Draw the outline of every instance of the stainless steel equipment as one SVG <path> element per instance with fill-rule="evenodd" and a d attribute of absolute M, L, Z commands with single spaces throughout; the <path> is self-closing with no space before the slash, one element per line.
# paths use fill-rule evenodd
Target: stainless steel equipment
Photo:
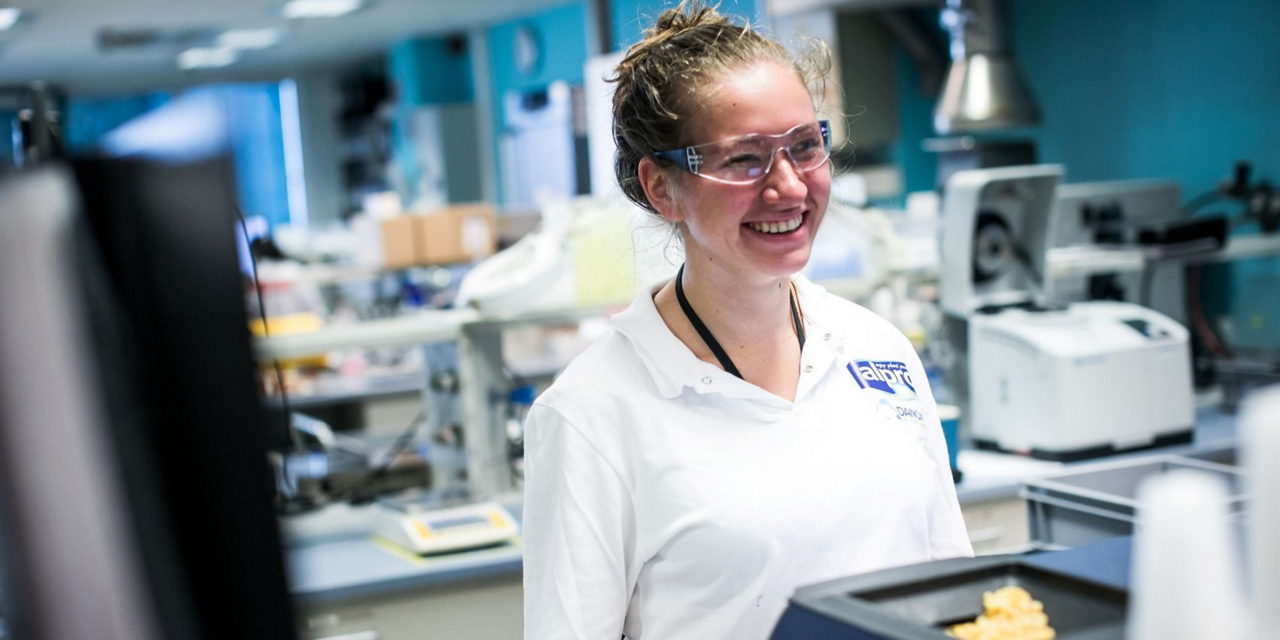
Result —
<path fill-rule="evenodd" d="M 951 33 L 951 53 L 953 61 L 934 116 L 936 130 L 942 134 L 977 132 L 1034 125 L 1039 122 L 1040 112 L 1015 61 L 1009 51 L 998 0 L 949 0 L 941 15 L 942 23 Z"/>

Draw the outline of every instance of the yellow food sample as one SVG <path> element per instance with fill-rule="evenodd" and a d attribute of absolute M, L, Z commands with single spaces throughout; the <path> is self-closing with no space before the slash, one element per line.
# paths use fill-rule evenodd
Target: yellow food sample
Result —
<path fill-rule="evenodd" d="M 1027 590 L 1011 586 L 983 593 L 984 613 L 973 622 L 954 625 L 946 630 L 949 636 L 963 640 L 1053 640 L 1057 634 L 1048 624 L 1048 617 L 1044 612 L 1042 603 L 1033 599 Z"/>

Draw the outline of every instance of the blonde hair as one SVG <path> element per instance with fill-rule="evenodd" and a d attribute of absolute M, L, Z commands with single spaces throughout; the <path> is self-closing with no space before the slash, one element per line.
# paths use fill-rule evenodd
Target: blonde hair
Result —
<path fill-rule="evenodd" d="M 657 213 L 645 194 L 638 177 L 640 161 L 658 151 L 678 148 L 686 144 L 683 135 L 685 125 L 696 112 L 697 99 L 722 73 L 735 71 L 762 62 L 771 62 L 793 69 L 816 102 L 822 91 L 821 83 L 832 66 L 830 53 L 822 41 L 810 40 L 803 58 L 798 61 L 779 43 L 755 30 L 748 24 L 739 24 L 718 12 L 718 6 L 708 6 L 700 0 L 684 0 L 676 7 L 662 12 L 653 27 L 645 32 L 643 39 L 629 49 L 610 81 L 616 84 L 613 100 L 613 133 L 617 148 L 615 174 L 622 191 L 629 199 L 650 212 Z"/>

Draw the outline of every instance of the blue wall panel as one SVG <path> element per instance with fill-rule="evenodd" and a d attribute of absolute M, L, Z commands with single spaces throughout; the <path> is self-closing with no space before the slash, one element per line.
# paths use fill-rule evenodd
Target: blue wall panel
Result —
<path fill-rule="evenodd" d="M 494 25 L 487 32 L 490 73 L 494 144 L 494 158 L 500 158 L 499 140 L 507 127 L 503 105 L 504 97 L 509 91 L 525 91 L 543 88 L 557 80 L 576 85 L 582 85 L 584 68 L 587 57 L 586 36 L 586 11 L 582 2 L 574 2 Z M 541 59 L 531 73 L 523 73 L 516 67 L 516 33 L 523 25 L 531 28 L 539 45 Z M 496 166 L 498 184 L 502 184 L 502 167 Z M 499 188 L 499 202 L 506 201 Z"/>
<path fill-rule="evenodd" d="M 495 99 L 501 100 L 500 95 L 509 90 L 523 90 L 543 87 L 556 80 L 581 85 L 586 57 L 586 17 L 584 5 L 579 1 L 545 10 L 535 14 L 494 25 L 488 32 L 492 80 Z M 533 73 L 523 74 L 517 68 L 515 62 L 515 33 L 522 25 L 533 29 L 541 51 L 541 59 Z"/>
<path fill-rule="evenodd" d="M 406 177 L 401 196 L 407 206 L 413 203 L 423 194 L 418 193 L 418 179 L 421 169 L 409 132 L 412 115 L 417 108 L 430 105 L 465 104 L 474 101 L 474 84 L 469 43 L 465 38 L 458 36 L 465 45 L 458 50 L 451 46 L 451 37 L 409 39 L 396 44 L 388 51 L 387 64 L 389 78 L 395 87 L 397 110 L 392 126 L 392 155 L 401 175 Z"/>
<path fill-rule="evenodd" d="M 289 212 L 278 84 L 273 83 L 212 85 L 189 90 L 193 94 L 211 94 L 222 104 L 227 113 L 229 148 L 234 157 L 239 203 L 246 217 L 262 216 L 273 226 L 289 223 Z M 167 104 L 172 98 L 167 94 L 95 98 L 72 98 L 68 100 L 64 137 L 69 153 L 90 153 L 107 133 L 135 117 Z"/>
<path fill-rule="evenodd" d="M 1238 159 L 1252 161 L 1259 177 L 1280 181 L 1280 40 L 1274 33 L 1280 22 L 1280 3 L 1273 0 L 1124 0 L 1043 0 L 1009 3 L 1015 50 L 1043 110 L 1043 122 L 1036 133 L 1043 161 L 1065 163 L 1069 182 L 1138 178 L 1171 178 L 1182 186 L 1186 199 L 1212 189 Z M 1211 312 L 1231 315 L 1236 345 L 1280 349 L 1280 259 L 1246 261 L 1209 270 L 1204 293 Z"/>
<path fill-rule="evenodd" d="M 1274 30 L 1280 22 L 1280 3 L 1275 0 L 1010 0 L 1006 5 L 1014 51 L 1042 108 L 1043 124 L 1026 133 L 1038 143 L 1041 161 L 1065 164 L 1068 182 L 1168 177 L 1180 183 L 1186 199 L 1212 189 L 1238 159 L 1252 161 L 1259 177 L 1280 182 L 1280 41 Z M 1212 269 L 1204 291 L 1208 306 L 1232 316 L 1237 344 L 1280 348 L 1280 259 L 1249 261 Z M 920 115 L 933 107 L 934 100 L 915 92 L 913 72 L 902 70 L 898 82 L 904 134 L 895 155 L 903 166 L 908 190 L 928 189 L 932 184 L 934 165 L 917 151 L 920 141 L 933 135 L 931 127 L 919 128 Z"/>
<path fill-rule="evenodd" d="M 1177 179 L 1189 196 L 1211 189 L 1237 159 L 1251 159 L 1263 175 L 1280 178 L 1280 71 L 1280 39 L 1274 35 L 1280 22 L 1280 3 L 1273 0 L 1124 0 L 1044 0 L 1008 3 L 1015 51 L 1043 110 L 1044 120 L 1036 135 L 1045 161 L 1066 163 L 1069 181 L 1156 177 Z"/>
<path fill-rule="evenodd" d="M 393 46 L 388 53 L 388 66 L 390 79 L 396 86 L 402 107 L 435 104 L 467 103 L 472 101 L 474 94 L 470 53 L 465 47 L 460 50 L 451 50 L 449 38 L 423 38 L 403 41 Z"/>
<path fill-rule="evenodd" d="M 63 127 L 64 133 L 64 145 L 69 153 L 87 153 L 92 151 L 102 136 L 131 119 L 149 112 L 168 102 L 170 96 L 164 92 L 143 95 L 93 98 L 71 98 L 67 101 Z"/>

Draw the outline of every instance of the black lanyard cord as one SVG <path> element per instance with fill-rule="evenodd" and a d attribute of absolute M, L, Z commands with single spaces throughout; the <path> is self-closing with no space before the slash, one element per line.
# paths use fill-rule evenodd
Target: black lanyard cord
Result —
<path fill-rule="evenodd" d="M 743 377 L 723 348 L 693 309 L 685 295 L 682 284 L 684 265 L 682 264 L 677 274 L 675 282 L 676 297 L 685 315 L 716 358 L 727 372 L 741 379 Z M 795 294 L 793 289 L 790 296 L 790 308 L 794 327 L 802 351 L 805 343 L 805 334 L 797 303 Z"/>

